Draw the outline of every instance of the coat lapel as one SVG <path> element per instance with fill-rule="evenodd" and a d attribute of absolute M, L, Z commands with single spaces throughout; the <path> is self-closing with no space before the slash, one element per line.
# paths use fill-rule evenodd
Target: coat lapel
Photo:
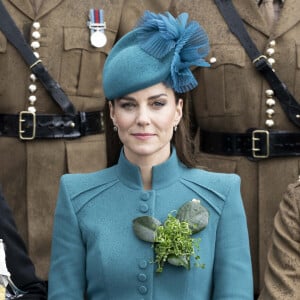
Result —
<path fill-rule="evenodd" d="M 10 2 L 19 10 L 24 14 L 29 17 L 29 18 L 34 19 L 35 17 L 34 11 L 31 3 L 30 0 L 25 0 L 21 1 L 17 0 L 7 0 Z"/>
<path fill-rule="evenodd" d="M 243 20 L 243 21 L 249 25 L 267 36 L 271 33 L 266 22 L 262 15 L 259 11 L 259 8 L 255 0 L 246 0 L 242 1 L 238 0 L 234 0 L 232 1 L 236 9 Z"/>
<path fill-rule="evenodd" d="M 299 22 L 300 22 L 300 1 L 298 0 L 288 0 L 286 4 L 286 5 L 283 6 L 279 19 L 277 23 L 274 27 L 274 31 L 273 32 L 272 37 L 276 39 L 280 36 L 285 33 L 293 27 Z"/>
<path fill-rule="evenodd" d="M 38 19 L 42 17 L 48 13 L 62 2 L 65 0 L 54 0 L 48 1 L 50 0 L 44 0 L 44 1 L 39 11 L 38 10 L 37 19 Z"/>
<path fill-rule="evenodd" d="M 36 20 L 40 18 L 45 15 L 62 2 L 65 0 L 54 0 L 48 1 L 50 0 L 44 0 L 44 1 L 37 15 L 36 16 L 30 0 L 22 0 L 24 1 L 16 0 L 7 0 L 9 1 L 19 10 L 33 20 Z"/>
<path fill-rule="evenodd" d="M 241 17 L 244 21 L 252 27 L 259 31 L 267 36 L 271 36 L 276 39 L 277 38 L 292 28 L 296 23 L 300 22 L 300 0 L 288 0 L 287 4 L 283 6 L 280 16 L 278 21 L 272 29 L 271 32 L 268 26 L 260 12 L 255 0 L 247 0 L 242 1 L 238 0 L 232 0 L 233 3 Z"/>

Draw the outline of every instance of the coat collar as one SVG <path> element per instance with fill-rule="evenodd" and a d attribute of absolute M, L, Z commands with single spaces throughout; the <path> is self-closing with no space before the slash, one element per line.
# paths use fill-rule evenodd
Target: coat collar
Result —
<path fill-rule="evenodd" d="M 19 10 L 33 20 L 37 20 L 39 19 L 48 13 L 62 2 L 65 0 L 45 0 L 42 5 L 37 15 L 35 15 L 34 10 L 33 8 L 30 0 L 22 0 L 24 1 L 16 0 L 7 0 L 10 2 Z"/>
<path fill-rule="evenodd" d="M 171 155 L 168 160 L 161 164 L 152 167 L 152 189 L 155 190 L 166 187 L 172 184 L 178 180 L 182 172 L 183 165 L 180 162 L 177 156 L 175 148 L 173 146 Z M 127 186 L 134 189 L 143 189 L 143 185 L 139 167 L 133 164 L 127 160 L 124 154 L 124 152 L 122 149 L 118 163 L 116 167 L 118 179 L 122 182 Z"/>
<path fill-rule="evenodd" d="M 233 0 L 233 3 L 241 17 L 247 24 L 259 31 L 265 35 L 276 39 L 287 31 L 300 21 L 300 16 L 299 12 L 300 8 L 300 0 L 288 0 L 283 7 L 281 13 L 280 17 L 278 21 L 274 27 L 271 33 L 264 19 L 260 13 L 256 1 L 249 0 L 247 1 Z"/>

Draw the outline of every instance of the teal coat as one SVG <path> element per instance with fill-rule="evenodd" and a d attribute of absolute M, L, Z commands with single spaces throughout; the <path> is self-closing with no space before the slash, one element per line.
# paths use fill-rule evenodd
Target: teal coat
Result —
<path fill-rule="evenodd" d="M 64 175 L 61 180 L 59 196 L 55 216 L 51 263 L 49 279 L 49 300 L 69 300 L 84 299 L 84 295 L 90 300 L 140 300 L 144 299 L 167 300 L 202 300 L 223 299 L 234 300 L 253 299 L 252 275 L 248 236 L 245 214 L 240 193 L 240 178 L 236 175 L 213 173 L 198 169 L 188 169 L 179 162 L 174 149 L 171 156 L 164 164 L 153 167 L 152 190 L 144 190 L 140 173 L 138 167 L 132 164 L 121 154 L 118 165 L 95 173 Z M 138 239 L 132 231 L 132 220 L 139 216 L 150 215 L 163 222 L 169 213 L 177 209 L 184 203 L 194 198 L 199 199 L 210 213 L 208 226 L 204 230 L 192 237 L 201 237 L 200 250 L 200 262 L 206 264 L 204 269 L 193 267 L 189 271 L 184 268 L 167 265 L 161 274 L 155 273 L 156 267 L 153 263 L 153 250 L 151 244 Z"/>

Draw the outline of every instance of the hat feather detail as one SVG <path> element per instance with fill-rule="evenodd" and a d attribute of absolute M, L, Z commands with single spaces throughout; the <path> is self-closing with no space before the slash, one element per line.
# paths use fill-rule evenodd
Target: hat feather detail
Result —
<path fill-rule="evenodd" d="M 167 81 L 176 92 L 183 93 L 189 91 L 197 86 L 197 82 L 190 70 L 191 66 L 209 67 L 211 65 L 203 59 L 209 54 L 209 43 L 207 35 L 204 29 L 196 22 L 188 22 L 188 13 L 182 13 L 176 19 L 168 12 L 161 14 L 156 14 L 146 11 L 144 15 L 141 19 L 138 25 L 138 41 L 140 46 L 145 52 L 154 57 L 160 59 L 172 52 L 174 52 L 171 66 L 170 75 Z"/>

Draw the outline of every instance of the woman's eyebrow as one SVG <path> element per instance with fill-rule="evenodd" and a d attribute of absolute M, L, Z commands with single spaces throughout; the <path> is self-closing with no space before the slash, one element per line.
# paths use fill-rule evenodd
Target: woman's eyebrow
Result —
<path fill-rule="evenodd" d="M 147 99 L 151 100 L 159 98 L 163 96 L 167 97 L 167 94 L 163 93 L 160 94 L 151 96 Z"/>

